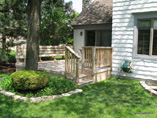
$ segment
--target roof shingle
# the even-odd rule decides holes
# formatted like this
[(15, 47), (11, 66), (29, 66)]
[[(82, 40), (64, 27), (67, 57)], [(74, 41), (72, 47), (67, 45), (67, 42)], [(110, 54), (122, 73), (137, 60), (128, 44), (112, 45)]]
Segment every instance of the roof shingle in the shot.
[(81, 12), (77, 18), (73, 20), (72, 24), (73, 26), (76, 25), (83, 25), (96, 24), (100, 24), (111, 23), (112, 21), (112, 12), (113, 0), (95, 0), (95, 1), (91, 3), (91, 5), (86, 8)]

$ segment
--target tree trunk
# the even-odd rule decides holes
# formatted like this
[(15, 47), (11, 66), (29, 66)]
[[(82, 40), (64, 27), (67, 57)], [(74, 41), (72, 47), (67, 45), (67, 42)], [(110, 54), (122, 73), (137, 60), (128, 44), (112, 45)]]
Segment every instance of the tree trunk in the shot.
[(41, 0), (29, 0), (28, 2), (29, 14), (28, 12), (29, 20), (28, 32), (27, 43), (26, 60), (26, 68), (24, 69), (29, 70), (36, 70), (34, 71), (38, 70), (38, 65), (39, 49), (40, 33), (40, 19), (41, 13), (40, 15), (41, 9)]

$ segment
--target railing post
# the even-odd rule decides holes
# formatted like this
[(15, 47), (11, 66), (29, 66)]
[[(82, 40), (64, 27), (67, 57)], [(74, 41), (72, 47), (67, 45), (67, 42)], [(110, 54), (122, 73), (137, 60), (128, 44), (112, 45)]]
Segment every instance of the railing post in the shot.
[(112, 58), (113, 54), (112, 56), (113, 50), (113, 48), (111, 48), (110, 59), (110, 67), (112, 72)]
[(65, 48), (65, 79), (67, 77), (67, 73), (68, 63), (68, 51), (66, 47)]
[(77, 57), (76, 62), (76, 75), (75, 82), (74, 82), (77, 86), (79, 82), (79, 59)]
[(92, 47), (92, 77), (94, 77), (95, 71), (95, 61), (96, 57), (95, 59), (96, 51), (96, 47)]
[(82, 47), (82, 72), (81, 73), (85, 72), (84, 71), (84, 66), (85, 54), (85, 49), (86, 48)]

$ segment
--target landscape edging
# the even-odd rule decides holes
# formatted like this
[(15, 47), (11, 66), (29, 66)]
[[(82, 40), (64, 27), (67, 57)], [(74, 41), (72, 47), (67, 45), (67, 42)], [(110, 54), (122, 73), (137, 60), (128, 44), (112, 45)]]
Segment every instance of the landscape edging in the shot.
[(76, 90), (61, 94), (62, 95), (55, 95), (49, 96), (35, 97), (27, 98), (29, 97), (23, 97), (10, 92), (8, 92), (2, 89), (0, 85), (0, 93), (8, 97), (11, 97), (15, 99), (16, 100), (18, 100), (26, 102), (26, 101), (33, 102), (40, 102), (44, 101), (53, 100), (63, 97), (67, 96), (71, 96), (73, 94), (80, 93), (84, 91), (81, 89), (76, 89)]
[(148, 86), (145, 81), (140, 81), (140, 83), (143, 87), (145, 89), (151, 93), (152, 94), (157, 95), (157, 91), (156, 91), (152, 89), (153, 87), (152, 86)]

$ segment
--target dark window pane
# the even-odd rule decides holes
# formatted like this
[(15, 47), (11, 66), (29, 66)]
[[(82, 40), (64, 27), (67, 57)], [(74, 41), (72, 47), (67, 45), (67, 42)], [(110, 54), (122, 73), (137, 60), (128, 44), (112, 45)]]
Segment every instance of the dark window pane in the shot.
[(157, 20), (154, 20), (153, 28), (156, 30), (157, 30)]
[(87, 31), (86, 44), (86, 46), (95, 46), (95, 31)]
[(157, 55), (157, 30), (154, 30), (154, 34), (153, 43), (153, 55)]
[(109, 30), (106, 30), (102, 31), (97, 31), (97, 38), (96, 45), (99, 46), (111, 46), (111, 31)]
[(138, 21), (138, 48), (137, 52), (138, 54), (142, 54), (149, 55), (149, 51), (150, 39), (150, 33), (151, 21), (149, 20), (145, 20), (141, 21)]
[(151, 20), (139, 20), (138, 23), (138, 29), (150, 29), (151, 25)]

